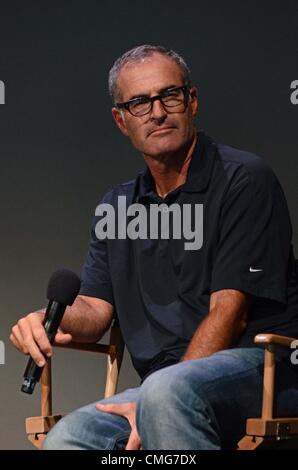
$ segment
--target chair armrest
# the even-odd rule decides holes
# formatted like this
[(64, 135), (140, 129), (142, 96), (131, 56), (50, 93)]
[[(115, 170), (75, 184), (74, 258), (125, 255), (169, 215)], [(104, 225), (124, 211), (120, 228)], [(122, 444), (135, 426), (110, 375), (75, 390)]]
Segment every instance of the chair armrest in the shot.
[(107, 354), (112, 354), (110, 355), (116, 354), (117, 350), (116, 345), (109, 345), (94, 343), (87, 343), (71, 342), (67, 344), (60, 344), (54, 343), (55, 348), (56, 347), (70, 349), (81, 351), (92, 352), (102, 353)]
[[(238, 449), (243, 450), (255, 449), (264, 444), (270, 446), (274, 443), (281, 440), (288, 441), (289, 439), (297, 437), (298, 429), (298, 419), (293, 417), (289, 418), (273, 418), (274, 393), (276, 360), (275, 355), (276, 346), (281, 346), (289, 348), (295, 347), (298, 343), (298, 339), (296, 338), (272, 334), (262, 334), (255, 335), (254, 342), (265, 346), (264, 363), (263, 388), (262, 413), (261, 418), (249, 418), (246, 422), (246, 435), (238, 444)], [(264, 449), (270, 447), (263, 447)]]
[(273, 414), (274, 391), (275, 375), (275, 346), (282, 346), (290, 348), (292, 344), (297, 339), (290, 337), (272, 334), (259, 334), (255, 336), (254, 341), (257, 344), (264, 344), (265, 348), (264, 366), (263, 387), (263, 392), (262, 415), (261, 420), (272, 420)]
[(278, 345), (286, 347), (291, 347), (292, 342), (294, 341), (298, 341), (297, 338), (290, 337), (272, 334), (259, 334), (255, 336), (254, 341), (255, 343), (269, 345)]

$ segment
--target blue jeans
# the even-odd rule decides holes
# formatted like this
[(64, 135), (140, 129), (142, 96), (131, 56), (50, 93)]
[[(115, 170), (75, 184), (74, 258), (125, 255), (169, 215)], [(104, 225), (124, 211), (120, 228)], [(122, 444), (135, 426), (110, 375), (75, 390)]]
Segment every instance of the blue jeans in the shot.
[[(245, 425), (247, 417), (259, 417), (261, 413), (264, 350), (258, 348), (237, 348), (218, 352), (209, 357), (182, 362), (162, 369), (150, 375), (140, 387), (132, 388), (100, 402), (105, 403), (115, 403), (136, 402), (137, 426), (143, 449), (190, 450), (233, 449), (245, 433)], [(50, 431), (44, 444), (44, 449), (124, 449), (130, 433), (130, 426), (126, 418), (97, 411), (94, 403), (73, 412), (65, 417)], [(276, 393), (275, 412), (282, 416), (298, 416), (298, 374), (295, 367), (290, 365), (288, 360), (277, 360)]]

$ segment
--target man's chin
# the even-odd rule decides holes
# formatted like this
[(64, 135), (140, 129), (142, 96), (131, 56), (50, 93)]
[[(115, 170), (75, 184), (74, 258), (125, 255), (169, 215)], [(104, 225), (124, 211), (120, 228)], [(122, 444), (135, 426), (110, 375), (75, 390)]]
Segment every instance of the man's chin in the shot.
[(158, 159), (162, 159), (175, 154), (180, 151), (180, 147), (166, 146), (161, 146), (157, 148), (149, 148), (148, 151), (143, 152), (143, 154), (152, 158)]
[(150, 136), (147, 140), (146, 148), (143, 153), (149, 156), (153, 157), (157, 157), (172, 154), (180, 151), (184, 146), (182, 142), (177, 142), (172, 138), (166, 138), (166, 136), (162, 136), (158, 137), (156, 136), (150, 140)]

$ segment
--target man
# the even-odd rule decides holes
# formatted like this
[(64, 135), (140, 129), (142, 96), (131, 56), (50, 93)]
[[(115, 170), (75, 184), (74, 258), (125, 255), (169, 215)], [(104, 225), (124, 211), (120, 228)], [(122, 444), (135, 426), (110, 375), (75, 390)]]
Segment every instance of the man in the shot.
[[(294, 336), (298, 334), (298, 292), (291, 241), (291, 227), (285, 198), (276, 177), (263, 161), (257, 156), (215, 143), (202, 132), (196, 132), (195, 119), (198, 108), (197, 90), (191, 83), (189, 71), (183, 59), (175, 53), (159, 47), (145, 45), (129, 51), (116, 61), (110, 72), (109, 85), (115, 104), (111, 112), (118, 127), (144, 157), (147, 168), (132, 181), (117, 186), (106, 194), (96, 212), (88, 254), (82, 274), (82, 287), (76, 302), (67, 310), (56, 341), (62, 343), (70, 341), (97, 341), (109, 327), (116, 314), (135, 367), (142, 380), (141, 385), (71, 413), (55, 426), (45, 441), (45, 449), (176, 449), (212, 449), (233, 448), (244, 433), (246, 417), (261, 415), (263, 350), (253, 344), (254, 335), (261, 332), (272, 332)], [(115, 209), (121, 226), (120, 199), (129, 207), (142, 207), (150, 217), (152, 205), (161, 209), (160, 216), (171, 212), (172, 218), (152, 236), (150, 223), (140, 236), (113, 236), (101, 237), (102, 207)], [(44, 355), (51, 355), (52, 350), (42, 326), (43, 311), (30, 313), (12, 328), (11, 340), (18, 349), (31, 355), (38, 364), (44, 365)], [(277, 368), (282, 370), (282, 379), (277, 381), (277, 410), (283, 414), (297, 412), (298, 391), (292, 387), (298, 377), (288, 358), (280, 354)], [(191, 246), (185, 226), (191, 219), (194, 238), (201, 232), (197, 246)], [(173, 205), (182, 218), (175, 219)], [(203, 213), (203, 217), (198, 225), (195, 217)]]

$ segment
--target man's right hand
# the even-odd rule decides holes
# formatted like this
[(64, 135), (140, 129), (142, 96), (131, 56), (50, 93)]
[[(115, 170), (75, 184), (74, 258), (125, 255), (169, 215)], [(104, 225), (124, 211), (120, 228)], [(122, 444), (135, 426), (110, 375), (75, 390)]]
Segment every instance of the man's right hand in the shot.
[[(49, 341), (45, 330), (42, 324), (44, 317), (44, 311), (38, 311), (29, 314), (23, 318), (20, 319), (13, 327), (10, 335), (10, 339), (14, 346), (21, 352), (25, 354), (29, 354), (33, 359), (39, 367), (45, 366), (45, 356), (50, 357), (52, 354), (52, 347)], [(58, 330), (55, 337), (55, 343), (62, 344), (68, 344), (72, 339), (71, 334), (66, 334), (61, 331), (63, 330)]]

